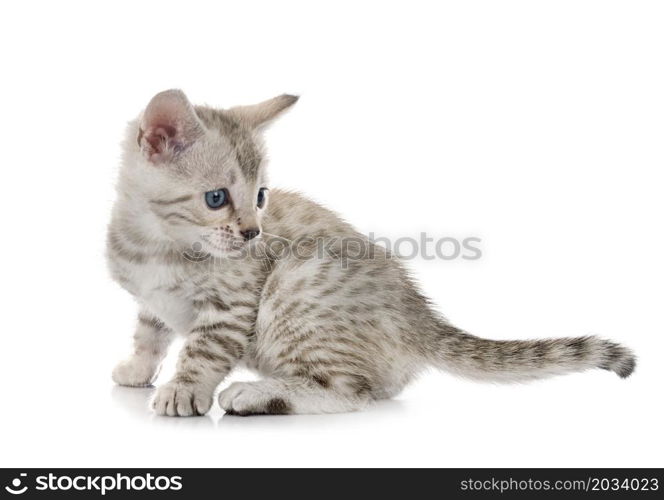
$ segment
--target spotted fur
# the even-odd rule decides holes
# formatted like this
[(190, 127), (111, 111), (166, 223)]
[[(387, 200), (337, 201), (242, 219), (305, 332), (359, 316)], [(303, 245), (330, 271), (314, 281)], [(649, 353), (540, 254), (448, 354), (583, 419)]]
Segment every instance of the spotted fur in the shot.
[[(112, 378), (121, 385), (142, 386), (152, 383), (174, 335), (185, 335), (174, 378), (157, 389), (152, 405), (158, 414), (177, 416), (202, 415), (210, 409), (215, 389), (235, 366), (243, 364), (261, 373), (262, 381), (233, 384), (219, 395), (219, 404), (231, 415), (342, 412), (356, 410), (375, 400), (395, 396), (421, 369), (432, 365), (476, 380), (519, 381), (599, 367), (626, 377), (634, 370), (635, 358), (626, 347), (595, 337), (516, 341), (495, 341), (475, 337), (457, 328), (435, 313), (401, 264), (330, 211), (296, 193), (272, 189), (266, 207), (256, 207), (258, 189), (268, 186), (260, 129), (298, 100), (287, 94), (256, 105), (222, 110), (192, 106), (182, 92), (173, 90), (156, 95), (141, 116), (129, 124), (116, 201), (108, 234), (108, 259), (113, 276), (140, 304), (132, 357), (116, 366)], [(210, 210), (205, 203), (205, 191), (227, 188), (231, 202), (220, 210)], [(242, 236), (250, 229), (263, 230), (260, 237), (246, 242)], [(362, 245), (361, 254), (342, 242), (349, 239)], [(278, 245), (298, 252), (276, 252)], [(319, 241), (325, 241), (326, 252), (320, 253)]]

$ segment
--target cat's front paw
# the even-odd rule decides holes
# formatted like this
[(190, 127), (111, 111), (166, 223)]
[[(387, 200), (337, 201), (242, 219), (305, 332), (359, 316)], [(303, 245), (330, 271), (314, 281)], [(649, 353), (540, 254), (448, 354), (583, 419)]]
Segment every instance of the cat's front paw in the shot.
[(151, 364), (137, 357), (133, 357), (117, 364), (112, 373), (112, 380), (119, 385), (133, 387), (143, 387), (150, 386), (154, 381), (158, 374), (158, 369)]
[(204, 415), (209, 411), (212, 404), (213, 396), (213, 392), (201, 386), (185, 384), (175, 381), (171, 381), (158, 388), (152, 402), (152, 406), (157, 415), (180, 416), (191, 416)]

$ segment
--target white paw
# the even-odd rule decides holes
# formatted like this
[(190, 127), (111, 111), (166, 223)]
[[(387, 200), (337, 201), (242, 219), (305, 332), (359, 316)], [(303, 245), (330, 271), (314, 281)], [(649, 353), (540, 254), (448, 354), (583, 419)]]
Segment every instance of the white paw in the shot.
[(180, 416), (185, 416), (204, 415), (209, 411), (212, 404), (213, 396), (213, 392), (203, 386), (199, 385), (184, 384), (176, 381), (171, 381), (158, 388), (152, 401), (152, 406), (157, 415)]
[(243, 416), (257, 414), (286, 414), (291, 413), (291, 409), (286, 401), (277, 395), (276, 390), (263, 382), (237, 382), (232, 384), (226, 389), (219, 394), (219, 404), (225, 410), (227, 414)]
[(112, 377), (113, 381), (122, 386), (139, 387), (143, 387), (151, 385), (157, 377), (159, 369), (149, 362), (137, 357), (133, 357), (117, 364), (112, 373)]

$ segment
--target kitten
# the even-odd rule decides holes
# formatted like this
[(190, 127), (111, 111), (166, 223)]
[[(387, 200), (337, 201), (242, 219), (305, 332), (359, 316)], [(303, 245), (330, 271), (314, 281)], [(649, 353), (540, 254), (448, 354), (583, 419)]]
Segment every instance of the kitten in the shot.
[[(282, 95), (258, 104), (224, 110), (192, 106), (180, 90), (169, 90), (156, 95), (138, 119), (129, 124), (117, 195), (108, 234), (108, 257), (113, 277), (136, 298), (140, 306), (132, 356), (114, 369), (113, 381), (126, 387), (151, 385), (175, 333), (186, 336), (173, 379), (158, 388), (152, 402), (156, 414), (176, 416), (202, 415), (210, 410), (215, 389), (240, 362), (263, 375), (259, 382), (235, 383), (219, 394), (219, 404), (227, 413), (236, 415), (343, 412), (359, 409), (374, 400), (395, 396), (423, 367), (434, 366), (471, 378), (498, 381), (519, 381), (599, 367), (627, 377), (635, 368), (635, 357), (626, 347), (595, 337), (521, 341), (495, 341), (478, 338), (458, 329), (434, 312), (400, 263), (330, 211), (295, 193), (269, 189), (260, 131), (297, 101), (296, 96)], [(347, 240), (362, 244), (366, 252), (353, 254)], [(325, 241), (324, 253), (316, 242)]]

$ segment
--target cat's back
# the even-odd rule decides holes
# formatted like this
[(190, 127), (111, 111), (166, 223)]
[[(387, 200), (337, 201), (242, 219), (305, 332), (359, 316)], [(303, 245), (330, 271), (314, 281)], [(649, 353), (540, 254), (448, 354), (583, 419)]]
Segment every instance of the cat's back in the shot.
[(269, 201), (263, 224), (266, 236), (278, 236), (290, 240), (307, 237), (344, 236), (353, 236), (365, 238), (333, 211), (297, 192), (279, 189), (271, 189), (269, 193)]

